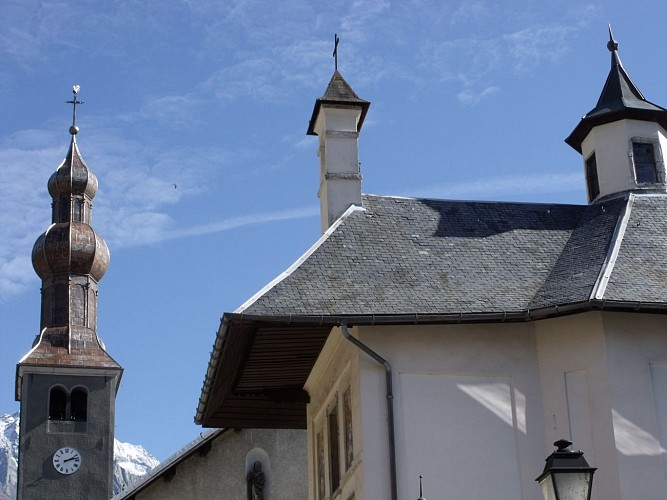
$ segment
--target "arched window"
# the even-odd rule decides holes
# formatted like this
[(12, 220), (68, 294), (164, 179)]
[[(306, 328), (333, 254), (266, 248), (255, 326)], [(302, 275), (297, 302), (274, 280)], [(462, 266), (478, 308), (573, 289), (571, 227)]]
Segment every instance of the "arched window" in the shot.
[(87, 421), (87, 393), (85, 389), (79, 387), (72, 390), (70, 397), (70, 419), (74, 421)]
[(50, 392), (49, 401), (49, 420), (65, 420), (66, 418), (67, 394), (65, 389), (61, 387), (53, 387)]

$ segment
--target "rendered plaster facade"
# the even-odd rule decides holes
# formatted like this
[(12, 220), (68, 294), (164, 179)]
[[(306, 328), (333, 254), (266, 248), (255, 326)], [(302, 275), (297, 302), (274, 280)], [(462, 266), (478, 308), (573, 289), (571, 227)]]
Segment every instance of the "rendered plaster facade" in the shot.
[[(418, 489), (418, 477), (424, 475), (426, 497), (515, 499), (536, 500), (542, 497), (535, 479), (555, 440), (566, 437), (585, 453), (589, 463), (598, 468), (593, 498), (606, 500), (661, 499), (667, 495), (665, 449), (667, 442), (667, 342), (664, 336), (664, 318), (657, 315), (592, 312), (527, 323), (383, 327), (359, 327), (350, 331), (392, 365), (399, 498), (410, 498)], [(311, 396), (308, 415), (310, 498), (370, 499), (391, 497), (385, 375), (383, 367), (353, 346), (335, 328), (305, 386)], [(340, 486), (332, 494), (328, 416), (349, 386), (351, 394), (354, 460), (346, 471), (344, 456), (346, 444), (343, 429), (339, 433)], [(339, 417), (339, 429), (345, 426)]]

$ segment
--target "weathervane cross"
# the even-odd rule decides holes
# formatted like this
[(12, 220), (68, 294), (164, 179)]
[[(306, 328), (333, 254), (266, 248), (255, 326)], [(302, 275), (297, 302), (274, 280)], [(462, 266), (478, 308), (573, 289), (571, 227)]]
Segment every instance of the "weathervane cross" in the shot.
[(81, 101), (77, 100), (77, 95), (80, 89), (80, 85), (76, 84), (72, 86), (73, 94), (73, 100), (69, 101), (66, 101), (66, 103), (71, 104), (73, 104), (73, 119), (72, 128), (76, 128), (76, 108), (77, 104), (83, 104), (83, 101)]
[(334, 57), (335, 63), (335, 69), (337, 72), (338, 68), (338, 48), (339, 40), (340, 40), (337, 34), (335, 34), (334, 41), (334, 50), (332, 56)]

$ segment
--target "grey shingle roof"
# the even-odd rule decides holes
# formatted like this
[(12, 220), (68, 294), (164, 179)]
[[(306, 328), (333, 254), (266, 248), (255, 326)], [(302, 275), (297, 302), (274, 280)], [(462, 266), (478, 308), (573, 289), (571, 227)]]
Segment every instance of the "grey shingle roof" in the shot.
[(279, 316), (437, 314), (518, 311), (589, 300), (605, 264), (614, 233), (626, 203), (625, 198), (589, 206), (541, 204), (451, 201), (364, 196), (364, 211), (354, 211), (294, 270), (244, 309), (244, 314)]
[(632, 195), (630, 199), (629, 214), (623, 232), (619, 250), (603, 298), (612, 301), (655, 303), (667, 303), (667, 274), (665, 270), (665, 258), (667, 254), (667, 195)]
[(625, 197), (587, 207), (552, 269), (548, 277), (531, 302), (530, 309), (587, 301), (593, 293), (607, 258), (615, 229), (627, 203)]

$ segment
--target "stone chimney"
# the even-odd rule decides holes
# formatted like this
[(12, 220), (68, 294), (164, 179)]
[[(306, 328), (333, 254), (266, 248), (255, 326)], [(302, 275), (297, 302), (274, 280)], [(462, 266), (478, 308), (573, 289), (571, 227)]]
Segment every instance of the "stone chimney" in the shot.
[(320, 182), (318, 194), (321, 208), (321, 227), (323, 234), (352, 204), (361, 206), (361, 178), (358, 151), (358, 137), (370, 102), (360, 99), (336, 69), (331, 79), (324, 95), (316, 100), (307, 133), (319, 137), (318, 155), (320, 159)]

